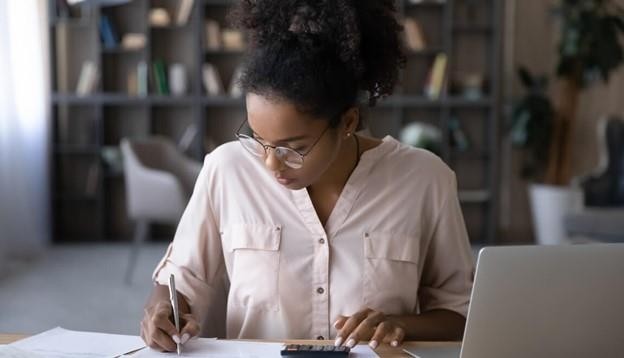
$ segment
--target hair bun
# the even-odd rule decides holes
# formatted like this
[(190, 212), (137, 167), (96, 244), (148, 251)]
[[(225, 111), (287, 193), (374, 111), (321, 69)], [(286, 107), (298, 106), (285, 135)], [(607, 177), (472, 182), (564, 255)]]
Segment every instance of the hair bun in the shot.
[(318, 34), (322, 32), (322, 28), (318, 18), (314, 9), (307, 5), (303, 5), (297, 9), (292, 17), (288, 31), (298, 35), (301, 34)]
[[(391, 94), (398, 79), (398, 69), (404, 65), (405, 59), (399, 35), (401, 28), (395, 17), (394, 0), (240, 0), (231, 17), (236, 25), (248, 34), (250, 61), (257, 65), (248, 71), (247, 81), (262, 81), (262, 76), (275, 78), (279, 75), (288, 78), (283, 84), (267, 79), (267, 87), (289, 87), (297, 84), (297, 88), (306, 87), (290, 78), (301, 77), (306, 73), (313, 75), (313, 80), (334, 88), (341, 77), (336, 73), (345, 73), (344, 79), (358, 90), (365, 91), (369, 93), (369, 103), (373, 104), (376, 99)], [(298, 70), (303, 74), (295, 75)]]

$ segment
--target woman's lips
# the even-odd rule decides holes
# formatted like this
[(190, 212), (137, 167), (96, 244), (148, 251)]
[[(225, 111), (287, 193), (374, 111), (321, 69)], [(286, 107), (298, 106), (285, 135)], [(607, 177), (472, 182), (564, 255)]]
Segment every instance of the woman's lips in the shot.
[(287, 185), (293, 182), (295, 180), (293, 179), (284, 177), (277, 175), (276, 174), (276, 178), (279, 183), (283, 185)]

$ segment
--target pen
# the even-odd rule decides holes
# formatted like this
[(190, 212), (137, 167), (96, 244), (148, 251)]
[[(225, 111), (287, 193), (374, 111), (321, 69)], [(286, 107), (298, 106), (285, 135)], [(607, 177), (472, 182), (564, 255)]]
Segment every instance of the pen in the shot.
[[(177, 296), (175, 285), (175, 278), (172, 273), (169, 278), (169, 287), (170, 301), (172, 306), (175, 326), (179, 334), (180, 328), (179, 316)], [(181, 353), (181, 345), (178, 341), (176, 344), (177, 348), (177, 354), (180, 355)]]

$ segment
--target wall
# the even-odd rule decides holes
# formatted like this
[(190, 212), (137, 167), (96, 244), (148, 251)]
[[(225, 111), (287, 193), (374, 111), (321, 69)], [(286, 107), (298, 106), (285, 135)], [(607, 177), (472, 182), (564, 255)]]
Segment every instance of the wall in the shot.
[[(525, 66), (535, 73), (547, 73), (552, 76), (555, 68), (558, 24), (550, 13), (558, 1), (552, 0), (508, 0), (506, 4), (507, 8), (505, 19), (507, 26), (504, 43), (505, 53), (504, 79), (507, 99), (519, 96), (522, 92), (515, 75), (515, 70), (520, 64)], [(572, 170), (573, 175), (583, 174), (594, 168), (598, 162), (598, 153), (596, 139), (596, 124), (598, 119), (607, 114), (624, 114), (624, 65), (612, 77), (608, 85), (598, 84), (582, 93), (578, 112), (577, 125), (573, 130), (572, 139), (574, 144)], [(502, 190), (501, 241), (507, 243), (533, 241), (529, 206), (527, 198), (526, 181), (519, 178), (519, 153), (511, 149), (505, 137), (503, 141), (502, 172)], [(618, 4), (624, 6), (624, 0), (617, 0)]]

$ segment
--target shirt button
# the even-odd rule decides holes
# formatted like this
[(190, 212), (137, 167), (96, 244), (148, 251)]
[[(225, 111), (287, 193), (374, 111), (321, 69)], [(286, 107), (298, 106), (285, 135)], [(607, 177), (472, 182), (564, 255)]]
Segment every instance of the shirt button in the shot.
[(321, 335), (315, 338), (318, 340), (324, 340), (325, 338)]
[(321, 238), (318, 240), (319, 244), (324, 244), (325, 242), (324, 238)]
[(322, 294), (324, 293), (324, 289), (322, 287), (318, 287), (316, 291), (317, 291), (318, 294)]

